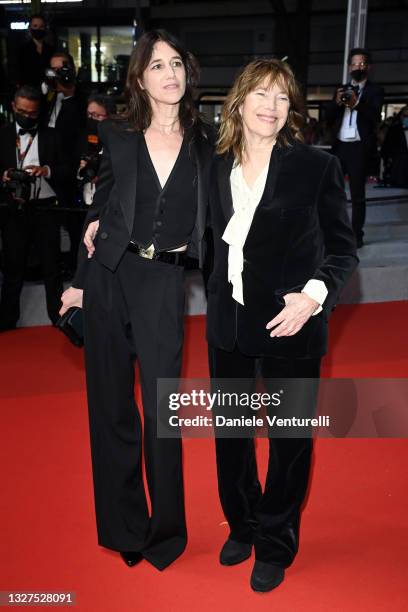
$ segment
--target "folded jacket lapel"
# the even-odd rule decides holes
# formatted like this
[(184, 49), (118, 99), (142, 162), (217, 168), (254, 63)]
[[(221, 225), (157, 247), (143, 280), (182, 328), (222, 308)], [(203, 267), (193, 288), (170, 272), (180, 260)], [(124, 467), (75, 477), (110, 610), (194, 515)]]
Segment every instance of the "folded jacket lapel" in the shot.
[(123, 215), (130, 234), (132, 233), (135, 209), (137, 182), (138, 153), (141, 134), (130, 130), (118, 133), (117, 138), (123, 141), (116, 147), (111, 145), (111, 155), (113, 170), (121, 204)]

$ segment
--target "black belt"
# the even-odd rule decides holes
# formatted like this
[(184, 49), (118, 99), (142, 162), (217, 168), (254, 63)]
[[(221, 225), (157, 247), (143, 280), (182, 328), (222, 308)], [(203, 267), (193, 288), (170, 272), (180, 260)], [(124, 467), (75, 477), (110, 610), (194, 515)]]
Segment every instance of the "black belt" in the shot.
[(159, 261), (170, 264), (174, 265), (178, 265), (184, 267), (186, 263), (187, 258), (186, 251), (182, 252), (154, 251), (152, 253), (136, 244), (132, 242), (130, 242), (127, 248), (127, 250), (138, 255), (144, 258)]

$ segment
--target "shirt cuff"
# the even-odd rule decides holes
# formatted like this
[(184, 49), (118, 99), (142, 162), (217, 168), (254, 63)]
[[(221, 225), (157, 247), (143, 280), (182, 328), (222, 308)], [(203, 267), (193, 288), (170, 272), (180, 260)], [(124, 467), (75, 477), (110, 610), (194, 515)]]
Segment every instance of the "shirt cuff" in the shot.
[(315, 279), (310, 279), (303, 288), (302, 292), (306, 293), (309, 297), (319, 303), (319, 305), (316, 310), (312, 313), (312, 317), (318, 314), (322, 311), (322, 306), (328, 294), (328, 291), (323, 281)]
[(42, 166), (46, 168), (47, 168), (48, 172), (48, 174), (44, 177), (48, 179), (51, 178), (51, 170), (49, 166), (47, 165)]

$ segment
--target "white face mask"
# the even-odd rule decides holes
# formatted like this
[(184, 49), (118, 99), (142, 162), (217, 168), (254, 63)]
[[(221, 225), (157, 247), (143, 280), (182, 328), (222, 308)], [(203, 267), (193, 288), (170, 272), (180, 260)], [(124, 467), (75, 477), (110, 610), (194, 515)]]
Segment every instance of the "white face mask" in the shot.
[(47, 95), (49, 91), (49, 87), (47, 83), (45, 82), (44, 81), (41, 85), (41, 91), (44, 96), (46, 96)]

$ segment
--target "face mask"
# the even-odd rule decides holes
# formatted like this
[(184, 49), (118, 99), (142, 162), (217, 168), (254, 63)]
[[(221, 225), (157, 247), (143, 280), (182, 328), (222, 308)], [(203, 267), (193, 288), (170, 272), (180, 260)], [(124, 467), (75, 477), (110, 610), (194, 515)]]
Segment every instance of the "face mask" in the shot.
[(367, 70), (364, 70), (358, 69), (357, 70), (353, 70), (350, 74), (353, 80), (357, 81), (355, 82), (360, 82), (366, 79), (367, 77)]
[(41, 29), (30, 29), (30, 32), (32, 36), (35, 40), (42, 40), (44, 39), (46, 35), (46, 31)]
[(15, 114), (15, 119), (19, 126), (24, 129), (26, 130), (30, 130), (36, 127), (38, 120), (39, 119), (28, 117), (17, 112)]
[(402, 123), (404, 129), (408, 129), (408, 116), (404, 117), (403, 116)]
[(88, 134), (97, 135), (98, 131), (98, 127), (99, 121), (96, 121), (98, 120), (92, 118), (88, 118), (87, 121), (87, 132)]

